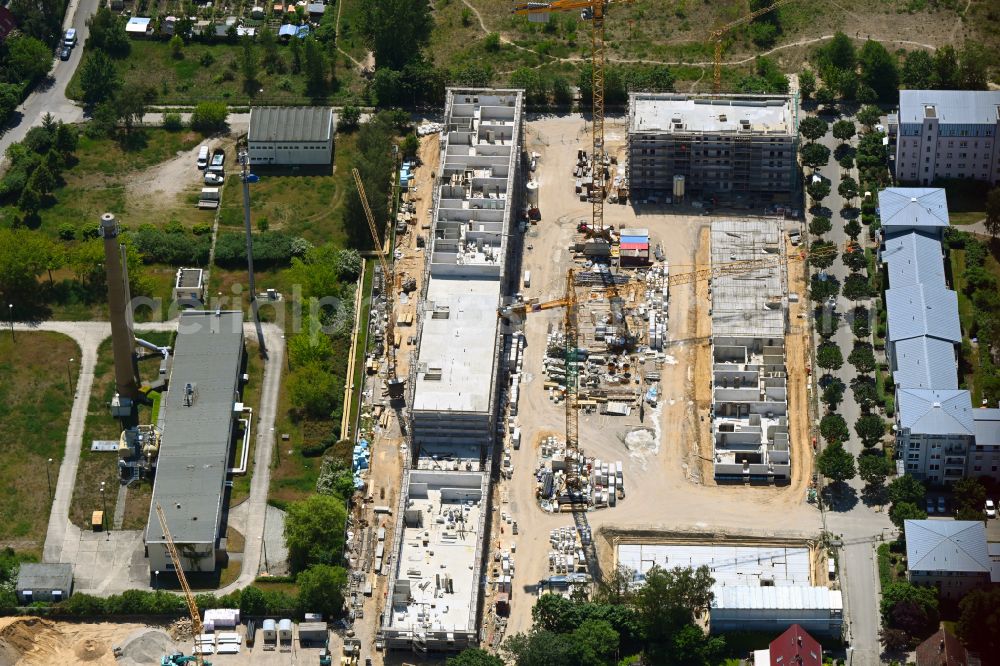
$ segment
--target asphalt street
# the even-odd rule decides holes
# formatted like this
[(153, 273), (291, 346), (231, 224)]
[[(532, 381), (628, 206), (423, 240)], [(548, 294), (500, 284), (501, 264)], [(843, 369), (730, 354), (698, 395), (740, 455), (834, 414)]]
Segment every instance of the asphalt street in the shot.
[[(848, 663), (854, 665), (879, 664), (881, 651), (878, 639), (879, 617), (878, 609), (879, 593), (875, 549), (883, 538), (890, 539), (895, 531), (882, 507), (867, 505), (862, 498), (863, 483), (858, 476), (848, 482), (849, 490), (842, 494), (833, 506), (827, 505), (824, 515), (825, 526), (834, 539), (840, 538), (844, 543), (839, 556), (839, 570), (845, 598), (845, 612), (848, 623), (848, 638), (853, 654)], [(844, 357), (844, 366), (831, 374), (843, 381), (846, 388), (843, 400), (836, 411), (844, 417), (850, 431), (850, 439), (843, 444), (851, 454), (857, 456), (863, 447), (854, 430), (854, 424), (861, 413), (850, 388), (851, 382), (858, 373), (846, 360), (855, 342), (848, 315), (856, 305), (867, 305), (871, 310), (874, 305), (866, 300), (855, 303), (841, 296), (837, 299), (836, 312), (841, 316), (832, 320), (836, 328), (831, 339), (840, 347)], [(844, 173), (832, 154), (841, 142), (829, 132), (819, 142), (831, 150), (830, 163), (817, 171), (830, 180), (831, 194), (821, 203), (832, 212), (832, 229), (824, 237), (838, 246), (838, 257), (827, 272), (843, 284), (850, 272), (840, 257), (848, 237), (843, 228), (851, 214), (844, 210), (845, 202), (837, 191), (842, 178), (849, 175), (857, 180), (857, 169)], [(858, 241), (870, 245), (865, 227)], [(817, 329), (826, 323), (821, 320), (816, 322)], [(851, 143), (857, 145), (857, 137)]]

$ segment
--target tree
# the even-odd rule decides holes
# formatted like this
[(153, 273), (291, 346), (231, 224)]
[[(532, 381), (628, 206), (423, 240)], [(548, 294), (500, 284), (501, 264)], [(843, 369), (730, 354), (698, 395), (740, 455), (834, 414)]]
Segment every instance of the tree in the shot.
[[(870, 296), (871, 294), (868, 280), (866, 276), (856, 272), (850, 274), (845, 281), (843, 289), (844, 296), (852, 301), (856, 301)], [(874, 356), (873, 358), (872, 365), (874, 364)], [(858, 370), (862, 372), (866, 371)]]
[[(908, 502), (892, 502), (889, 512), (889, 517), (891, 521), (902, 533), (906, 520), (921, 520), (927, 518), (927, 513), (918, 505)], [(892, 485), (890, 482), (889, 491), (891, 500), (891, 489)]]
[(889, 498), (892, 503), (908, 503), (918, 506), (923, 506), (926, 494), (926, 489), (922, 483), (911, 475), (907, 474), (894, 479), (888, 486)]
[(861, 73), (861, 81), (873, 90), (878, 100), (885, 102), (892, 100), (894, 96), (898, 99), (899, 77), (896, 60), (885, 48), (880, 42), (869, 40), (863, 45), (858, 57)]
[(949, 43), (937, 49), (934, 53), (933, 60), (934, 70), (932, 78), (932, 87), (936, 89), (952, 90), (957, 88), (959, 84), (959, 67), (957, 54), (954, 47)]
[(801, 135), (810, 141), (815, 141), (821, 138), (827, 133), (829, 126), (825, 120), (815, 116), (809, 116), (802, 120), (799, 125), (799, 130)]
[(244, 84), (245, 91), (249, 94), (255, 92), (258, 86), (259, 66), (259, 57), (253, 39), (248, 36), (244, 36), (241, 41), (242, 43), (242, 49), (240, 57), (240, 66)]
[(845, 450), (841, 443), (835, 441), (825, 447), (816, 460), (817, 469), (826, 478), (836, 483), (844, 482), (856, 477), (855, 461), (853, 456)]
[(876, 414), (862, 414), (855, 423), (855, 431), (865, 447), (872, 447), (880, 441), (885, 434), (885, 423), (881, 417)]
[(996, 238), (1000, 232), (1000, 186), (991, 189), (987, 195), (986, 208), (985, 228), (992, 238)]
[(8, 38), (7, 43), (7, 51), (6, 64), (9, 80), (29, 83), (33, 83), (44, 77), (48, 72), (51, 65), (51, 49), (42, 41), (26, 35), (19, 35)]
[(822, 400), (830, 410), (835, 410), (843, 398), (845, 387), (843, 381), (835, 377), (831, 377), (823, 388), (822, 396)]
[(849, 202), (858, 196), (858, 183), (851, 176), (846, 176), (841, 181), (838, 187), (838, 194)]
[(337, 403), (337, 377), (326, 368), (317, 363), (310, 363), (291, 372), (288, 381), (288, 391), (293, 407), (312, 418), (321, 419), (329, 419)]
[(799, 89), (803, 100), (807, 100), (813, 95), (816, 90), (816, 78), (814, 73), (810, 68), (805, 68), (799, 76)]
[(860, 478), (868, 485), (877, 487), (883, 485), (886, 479), (893, 470), (893, 464), (881, 451), (864, 451), (858, 455), (858, 469)]
[(859, 338), (864, 338), (870, 335), (870, 313), (868, 309), (862, 306), (855, 307), (852, 319), (852, 330), (855, 336)]
[(835, 122), (832, 127), (832, 134), (835, 138), (845, 142), (848, 141), (856, 135), (856, 127), (853, 121), (843, 119)]
[(121, 80), (114, 64), (108, 56), (101, 50), (95, 50), (85, 60), (80, 70), (80, 83), (83, 93), (84, 101), (91, 107), (101, 102), (112, 98), (121, 86)]
[(572, 637), (581, 653), (580, 664), (593, 664), (597, 666), (608, 663), (618, 650), (620, 636), (608, 622), (603, 620), (586, 619), (572, 633)]
[[(898, 581), (886, 585), (882, 591), (882, 598), (880, 604), (880, 608), (883, 624), (893, 628), (902, 629), (912, 634), (920, 634), (932, 630), (938, 626), (938, 601), (936, 588), (924, 586), (913, 585), (907, 582)], [(900, 607), (915, 608), (918, 612), (916, 622), (908, 621), (900, 621), (901, 617), (895, 613)]]
[(843, 359), (841, 351), (838, 345), (831, 341), (824, 341), (817, 347), (817, 365), (826, 370), (838, 370), (843, 364)]
[(319, 494), (314, 494), (301, 501), (289, 503), (285, 523), (284, 534), (289, 553), (289, 563), (294, 571), (301, 571), (311, 564), (335, 564), (341, 562), (344, 545), (344, 530), (347, 512), (343, 501), (335, 496)]
[(204, 134), (210, 134), (222, 130), (226, 127), (228, 114), (228, 108), (226, 104), (222, 102), (201, 102), (195, 107), (190, 120), (191, 128)]
[(809, 225), (809, 233), (815, 236), (819, 237), (830, 231), (832, 227), (831, 218), (824, 216), (818, 215), (813, 217)]
[(298, 601), (301, 612), (317, 612), (322, 614), (325, 619), (331, 619), (341, 616), (344, 610), (344, 595), (347, 584), (347, 572), (343, 567), (320, 564), (315, 564), (300, 572), (295, 579), (298, 587)]
[(816, 90), (815, 97), (818, 106), (829, 108), (833, 106), (835, 102), (835, 95), (832, 89), (826, 85), (822, 85)]
[(825, 277), (818, 273), (811, 276), (810, 281), (810, 297), (813, 301), (821, 303), (827, 301), (831, 296), (835, 296), (839, 294), (840, 288), (839, 282), (834, 277), (830, 276)]
[(239, 608), (242, 616), (246, 617), (259, 616), (263, 615), (267, 613), (267, 602), (265, 594), (260, 588), (249, 586), (242, 589), (239, 594)]
[(131, 133), (135, 125), (141, 122), (147, 111), (148, 105), (156, 100), (156, 91), (152, 86), (136, 83), (128, 83), (115, 98), (115, 104), (118, 117), (122, 122), (127, 133)]
[(89, 27), (89, 34), (86, 44), (88, 48), (96, 48), (104, 51), (113, 58), (121, 58), (127, 56), (130, 51), (131, 43), (125, 29), (126, 22), (124, 18), (112, 12), (107, 6), (99, 8), (91, 18), (86, 21)]
[(521, 633), (510, 636), (503, 642), (501, 649), (516, 666), (574, 666), (578, 663), (579, 652), (573, 642), (572, 636), (568, 634), (561, 634), (535, 628), (528, 633)]
[(964, 644), (984, 655), (1000, 655), (1000, 589), (979, 589), (969, 592), (959, 603), (960, 616), (956, 625), (957, 634)]
[(504, 666), (503, 660), (479, 648), (468, 648), (454, 657), (449, 657), (446, 661), (446, 666)]
[(817, 60), (824, 67), (853, 72), (856, 62), (856, 55), (855, 48), (849, 36), (838, 30), (828, 44), (817, 49)]
[(912, 638), (908, 632), (898, 629), (888, 628), (883, 626), (879, 632), (879, 639), (887, 651), (901, 651), (909, 648)]
[[(257, 40), (261, 50), (261, 61), (266, 71), (270, 73), (284, 70), (284, 62), (281, 57), (278, 50), (278, 43), (274, 31), (269, 27), (265, 25), (260, 30), (257, 36)], [(291, 41), (299, 44), (302, 41), (294, 37)]]
[(176, 59), (183, 59), (184, 55), (183, 51), (184, 49), (184, 41), (178, 34), (174, 34), (172, 38), (170, 39), (168, 44), (173, 58)]
[(367, 46), (374, 54), (377, 67), (400, 70), (413, 59), (418, 56), (421, 49), (428, 44), (433, 24), (428, 0), (364, 0), (361, 6), (361, 30)]
[(708, 567), (703, 566), (696, 569), (679, 567), (669, 570), (654, 566), (646, 575), (646, 583), (637, 593), (634, 603), (646, 643), (646, 652), (652, 663), (661, 663), (673, 650), (672, 640), (675, 632), (693, 621), (695, 613), (710, 606), (713, 596), (711, 589), (714, 582)]
[(304, 66), (307, 78), (307, 92), (312, 95), (321, 95), (327, 87), (327, 66), (326, 58), (316, 40), (311, 36), (304, 39)]
[(975, 478), (965, 477), (954, 483), (953, 488), (954, 498), (960, 512), (965, 510), (965, 513), (976, 515), (978, 520), (982, 518), (985, 502), (987, 498), (987, 492), (985, 487), (981, 481)]
[(818, 143), (807, 143), (800, 148), (800, 154), (803, 164), (810, 167), (816, 168), (824, 166), (829, 163), (830, 153), (830, 149)]
[(877, 124), (878, 124), (881, 117), (881, 110), (875, 106), (869, 105), (861, 108), (856, 115), (857, 121), (867, 128), (869, 131)]
[(359, 108), (350, 105), (343, 108), (338, 119), (338, 126), (337, 128), (339, 132), (351, 132), (356, 130), (359, 126), (361, 113)]
[(849, 433), (846, 422), (840, 414), (827, 414), (820, 420), (820, 432), (824, 439), (831, 443), (841, 442), (845, 440), (849, 437)]
[(990, 61), (990, 56), (982, 45), (966, 40), (959, 55), (960, 64), (958, 73), (959, 87), (963, 90), (987, 90), (989, 78), (986, 63)]
[(828, 268), (833, 264), (837, 255), (835, 243), (825, 241), (817, 241), (812, 243), (809, 249), (809, 263), (819, 268)]
[(830, 184), (827, 180), (811, 180), (807, 186), (806, 189), (814, 205), (819, 205), (825, 197), (829, 195), (830, 191)]
[(851, 385), (854, 398), (858, 405), (865, 410), (870, 409), (877, 404), (878, 399), (875, 380), (869, 376), (860, 375), (851, 380)]
[(854, 347), (848, 357), (848, 362), (855, 367), (858, 372), (864, 374), (870, 373), (875, 370), (876, 364), (872, 344), (867, 342), (855, 342)]
[(528, 105), (535, 106), (541, 106), (547, 104), (547, 88), (546, 83), (542, 76), (537, 69), (526, 67), (520, 67), (511, 74), (510, 81), (511, 88), (521, 88), (525, 90), (525, 100)]
[[(857, 249), (847, 254), (853, 254), (855, 258), (849, 259), (845, 258), (844, 263), (850, 267), (854, 271), (859, 271), (863, 269), (867, 262), (864, 254), (864, 250), (859, 246), (853, 246)], [(844, 226), (844, 231), (852, 240), (856, 241), (860, 235), (862, 230), (861, 224), (855, 218), (851, 218)]]
[(933, 59), (928, 52), (921, 50), (916, 50), (907, 55), (901, 71), (901, 81), (908, 89), (929, 89), (932, 85), (934, 69)]

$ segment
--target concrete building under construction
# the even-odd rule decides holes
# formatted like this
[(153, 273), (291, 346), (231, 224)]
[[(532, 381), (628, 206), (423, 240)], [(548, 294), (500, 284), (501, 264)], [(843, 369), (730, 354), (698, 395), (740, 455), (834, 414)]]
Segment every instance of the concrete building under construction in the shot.
[(459, 650), (478, 644), (478, 599), (489, 510), (489, 479), (501, 386), (499, 356), (503, 346), (497, 309), (505, 292), (509, 234), (520, 205), (523, 133), (523, 91), (448, 89), (439, 172), (434, 184), (432, 218), (423, 291), (419, 304), (416, 352), (409, 379), (412, 451), (397, 512), (395, 554), (381, 632), (387, 648), (422, 651)]
[(703, 96), (651, 93), (631, 93), (629, 99), (628, 122), (628, 170), (630, 197), (633, 203), (662, 202), (672, 196), (711, 198), (754, 205), (791, 202), (797, 184), (797, 117), (792, 99), (786, 96)]
[(772, 219), (720, 220), (712, 223), (711, 250), (713, 267), (726, 263), (764, 260), (765, 265), (745, 272), (732, 273), (714, 278), (711, 283), (712, 350), (713, 369), (712, 390), (712, 434), (714, 442), (714, 475), (718, 482), (769, 483), (788, 483), (790, 479), (790, 435), (788, 421), (787, 379), (784, 338), (787, 326), (787, 280), (783, 241), (780, 224)]

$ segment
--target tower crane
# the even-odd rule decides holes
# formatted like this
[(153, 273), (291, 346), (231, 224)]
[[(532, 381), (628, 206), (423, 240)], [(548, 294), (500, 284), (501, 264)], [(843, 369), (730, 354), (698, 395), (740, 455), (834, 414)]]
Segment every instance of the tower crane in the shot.
[(520, 15), (527, 15), (531, 21), (545, 22), (550, 13), (580, 11), (581, 19), (591, 22), (592, 32), (592, 110), (593, 124), (592, 133), (593, 185), (589, 198), (592, 205), (592, 228), (601, 233), (604, 229), (603, 215), (604, 198), (606, 194), (607, 180), (604, 173), (603, 158), (605, 154), (604, 145), (604, 126), (605, 40), (605, 31), (604, 22), (608, 4), (630, 4), (635, 0), (553, 0), (549, 2), (519, 2), (514, 6), (513, 13)]
[(363, 183), (358, 168), (352, 168), (352, 172), (363, 208), (382, 271), (385, 285), (384, 292), (386, 303), (387, 320), (385, 333), (386, 353), (388, 365), (387, 382), (391, 399), (398, 399), (403, 397), (403, 382), (397, 378), (397, 368), (395, 344), (395, 325), (393, 307), (395, 293), (395, 277), (392, 266), (387, 258), (388, 249), (383, 246), (374, 217), (369, 205)]
[(733, 28), (752, 22), (755, 19), (779, 8), (796, 0), (775, 0), (771, 5), (757, 9), (721, 27), (714, 30), (711, 34), (711, 38), (714, 42), (714, 76), (713, 81), (714, 85), (713, 89), (715, 93), (721, 92), (721, 67), (722, 45), (722, 37)]
[[(181, 560), (168, 528), (166, 517), (160, 503), (157, 503), (155, 508), (163, 533), (169, 555), (182, 588), (192, 623), (192, 630), (195, 640), (203, 633), (203, 627), (196, 601), (185, 576)], [(210, 662), (205, 662), (195, 643), (194, 663), (198, 666), (211, 666)]]

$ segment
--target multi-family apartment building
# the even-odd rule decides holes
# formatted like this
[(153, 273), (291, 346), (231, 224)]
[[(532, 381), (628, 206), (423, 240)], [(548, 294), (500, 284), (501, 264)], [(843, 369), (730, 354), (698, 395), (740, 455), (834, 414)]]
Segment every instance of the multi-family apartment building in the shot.
[(1000, 91), (900, 90), (899, 113), (889, 116), (890, 132), (896, 135), (895, 163), (897, 180), (908, 183), (928, 185), (939, 179), (970, 179), (993, 183), (1000, 182), (1000, 144), (996, 141), (1000, 129)]
[(631, 93), (629, 100), (628, 137), (628, 171), (630, 195), (633, 202), (663, 201), (674, 193), (674, 176), (684, 177), (684, 195), (743, 202), (749, 205), (790, 202), (797, 183), (797, 118), (791, 98), (783, 96), (730, 96), (702, 97), (690, 95), (650, 93)]
[(957, 348), (962, 341), (956, 293), (946, 286), (942, 236), (949, 223), (945, 191), (938, 188), (891, 188), (878, 193), (883, 236), (879, 257), (885, 265), (888, 282), (885, 298), (887, 316), (886, 353), (895, 388), (896, 417), (895, 430), (898, 463), (904, 472), (937, 485), (954, 482), (966, 476), (1000, 476), (1000, 409), (973, 409), (970, 392), (959, 388)]

